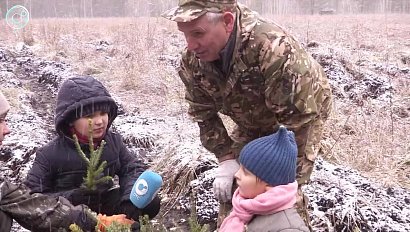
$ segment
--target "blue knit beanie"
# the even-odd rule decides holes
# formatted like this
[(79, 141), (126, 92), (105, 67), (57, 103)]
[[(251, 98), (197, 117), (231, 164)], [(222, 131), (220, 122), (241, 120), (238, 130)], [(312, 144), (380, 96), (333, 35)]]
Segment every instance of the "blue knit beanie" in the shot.
[(276, 133), (256, 139), (245, 145), (241, 151), (239, 160), (242, 165), (253, 174), (273, 187), (280, 185), (285, 185), (294, 182), (296, 177), (297, 146), (295, 140), (294, 132), (287, 130), (284, 126), (280, 126), (279, 130)]

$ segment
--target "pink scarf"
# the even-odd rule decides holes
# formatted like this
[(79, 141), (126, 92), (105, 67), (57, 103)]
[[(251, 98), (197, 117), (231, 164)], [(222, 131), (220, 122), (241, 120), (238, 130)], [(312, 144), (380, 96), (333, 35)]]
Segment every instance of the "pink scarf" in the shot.
[(219, 232), (235, 232), (244, 231), (244, 227), (253, 217), (253, 215), (267, 215), (291, 208), (293, 207), (296, 202), (297, 189), (298, 185), (296, 181), (295, 182), (270, 188), (269, 190), (259, 195), (252, 199), (246, 199), (239, 195), (239, 188), (235, 192), (232, 201), (233, 209), (229, 216), (225, 218), (220, 228)]

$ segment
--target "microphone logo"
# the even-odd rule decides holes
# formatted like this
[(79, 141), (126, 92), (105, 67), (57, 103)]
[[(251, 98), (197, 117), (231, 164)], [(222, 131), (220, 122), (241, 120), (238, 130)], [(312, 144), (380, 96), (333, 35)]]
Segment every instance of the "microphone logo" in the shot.
[(142, 209), (148, 205), (154, 198), (156, 196), (162, 185), (162, 178), (159, 174), (149, 170), (145, 170), (139, 177), (135, 182), (132, 188), (129, 198), (131, 201), (137, 208)]
[(136, 185), (135, 192), (137, 195), (141, 196), (146, 194), (148, 190), (148, 185), (146, 181), (147, 180), (141, 179), (134, 185)]

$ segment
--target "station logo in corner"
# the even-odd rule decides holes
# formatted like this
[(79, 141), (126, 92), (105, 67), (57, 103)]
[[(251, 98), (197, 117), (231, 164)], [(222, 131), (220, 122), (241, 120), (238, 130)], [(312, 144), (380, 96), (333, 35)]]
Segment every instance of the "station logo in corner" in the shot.
[(23, 6), (19, 5), (15, 5), (7, 11), (6, 16), (6, 21), (8, 26), (15, 30), (18, 30), (23, 28), (28, 24), (29, 20), (29, 11)]

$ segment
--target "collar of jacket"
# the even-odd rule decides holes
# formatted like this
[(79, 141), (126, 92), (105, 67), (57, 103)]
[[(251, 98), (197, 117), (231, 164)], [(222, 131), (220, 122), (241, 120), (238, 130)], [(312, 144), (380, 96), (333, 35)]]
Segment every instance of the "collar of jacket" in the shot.
[[(89, 140), (88, 136), (85, 136), (78, 132), (74, 127), (70, 127), (70, 131), (72, 135), (72, 137), (74, 137), (74, 133), (77, 137), (78, 141), (80, 145), (83, 144), (90, 146), (89, 145)], [(99, 138), (93, 138), (93, 143), (94, 149), (97, 149), (100, 145), (105, 135), (105, 132), (104, 135)], [(75, 142), (74, 138), (73, 141)]]
[[(60, 136), (58, 137), (62, 139), (67, 143), (67, 145), (76, 149), (75, 141), (74, 138), (71, 137), (65, 134), (59, 135)], [(90, 150), (89, 143), (84, 143), (80, 141), (79, 140), (79, 144), (82, 151), (86, 154), (87, 158), (89, 158), (89, 154)], [(96, 145), (98, 144), (94, 143), (94, 149), (98, 149), (98, 148), (101, 144), (102, 140), (105, 140), (106, 142), (104, 146), (104, 150), (106, 150), (109, 145), (107, 142), (107, 140), (108, 130), (107, 130), (103, 138), (101, 139), (100, 144), (99, 143), (97, 147)]]
[(222, 72), (225, 77), (230, 71), (230, 70), (232, 63), (232, 58), (234, 51), (236, 43), (237, 31), (237, 17), (235, 20), (234, 28), (224, 48), (219, 52), (220, 59), (214, 62), (214, 63)]
[[(243, 50), (247, 45), (249, 41), (253, 36), (253, 30), (258, 21), (258, 17), (259, 15), (255, 12), (251, 10), (244, 5), (238, 3), (237, 10), (237, 17), (236, 21), (237, 25), (236, 40), (235, 46), (230, 64), (231, 70), (234, 70), (234, 72), (230, 71), (224, 94), (226, 97), (230, 93), (241, 75), (247, 68), (247, 66), (243, 60), (241, 59)], [(235, 68), (232, 68), (232, 64), (236, 66)]]

